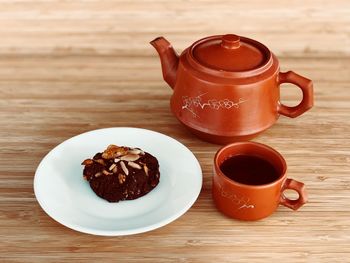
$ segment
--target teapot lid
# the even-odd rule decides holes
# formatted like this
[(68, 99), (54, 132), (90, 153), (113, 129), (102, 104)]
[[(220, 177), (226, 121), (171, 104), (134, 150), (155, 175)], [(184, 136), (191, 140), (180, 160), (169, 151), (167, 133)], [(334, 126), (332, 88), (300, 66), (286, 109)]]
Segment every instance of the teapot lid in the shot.
[(224, 72), (245, 72), (260, 69), (268, 64), (271, 59), (271, 53), (267, 47), (260, 43), (254, 40), (232, 34), (222, 35), (214, 36), (202, 39), (194, 43), (191, 48), (191, 56), (197, 63), (206, 68), (212, 70)]

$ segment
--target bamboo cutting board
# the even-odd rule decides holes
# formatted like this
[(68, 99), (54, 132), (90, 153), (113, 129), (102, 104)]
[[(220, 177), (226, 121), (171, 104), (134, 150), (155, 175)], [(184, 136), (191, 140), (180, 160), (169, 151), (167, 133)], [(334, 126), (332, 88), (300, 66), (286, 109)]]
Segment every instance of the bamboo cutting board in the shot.
[[(0, 0), (0, 262), (253, 262), (348, 262), (350, 255), (350, 57), (350, 6), (349, 1), (218, 1), (123, 1), (89, 0), (68, 1), (48, 0), (44, 1)], [(296, 213), (282, 206), (269, 218), (255, 222), (244, 222), (232, 220), (220, 214), (214, 206), (211, 197), (212, 159), (219, 146), (201, 141), (189, 133), (172, 115), (169, 108), (169, 101), (172, 91), (162, 80), (158, 56), (148, 42), (159, 35), (165, 35), (179, 52), (199, 38), (212, 34), (220, 34), (229, 32), (259, 39), (278, 55), (283, 71), (291, 69), (313, 80), (315, 89), (315, 108), (296, 119), (281, 117), (273, 127), (254, 140), (271, 146), (283, 154), (287, 162), (289, 177), (305, 182), (308, 189), (310, 201)], [(48, 217), (38, 204), (33, 193), (33, 179), (36, 167), (48, 151), (66, 139), (83, 132), (99, 128), (121, 126), (141, 127), (166, 134), (185, 144), (197, 156), (203, 171), (203, 188), (197, 201), (189, 211), (171, 224), (148, 233), (121, 237), (102, 237), (83, 234), (64, 227)], [(293, 86), (285, 85), (282, 90), (282, 100), (289, 105), (295, 104), (301, 96)]]

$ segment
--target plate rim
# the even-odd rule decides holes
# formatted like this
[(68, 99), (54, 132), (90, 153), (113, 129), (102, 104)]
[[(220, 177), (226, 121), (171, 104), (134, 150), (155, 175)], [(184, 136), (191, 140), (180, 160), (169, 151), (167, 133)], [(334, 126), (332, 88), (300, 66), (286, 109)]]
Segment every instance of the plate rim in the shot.
[[(186, 213), (191, 208), (198, 198), (202, 189), (203, 183), (203, 174), (201, 166), (198, 160), (192, 151), (179, 141), (165, 134), (145, 128), (122, 126), (124, 127), (115, 127), (101, 128), (84, 132), (73, 136), (61, 142), (52, 148), (41, 160), (35, 171), (33, 183), (34, 194), (37, 201), (42, 209), (51, 219), (68, 228), (82, 233), (103, 236), (121, 236), (139, 234), (160, 228), (174, 221)], [(78, 224), (68, 223), (62, 217), (54, 215), (50, 212), (50, 210), (40, 197), (40, 190), (38, 190), (38, 181), (39, 173), (41, 168), (57, 147), (74, 139), (77, 137), (91, 133), (96, 133), (108, 130), (122, 130), (125, 129), (130, 129), (153, 133), (159, 136), (164, 136), (174, 142), (181, 145), (185, 149), (193, 156), (199, 173), (198, 180), (198, 186), (193, 189), (194, 194), (190, 200), (178, 212), (155, 223), (141, 227), (131, 229), (117, 230), (102, 230), (84, 227)]]

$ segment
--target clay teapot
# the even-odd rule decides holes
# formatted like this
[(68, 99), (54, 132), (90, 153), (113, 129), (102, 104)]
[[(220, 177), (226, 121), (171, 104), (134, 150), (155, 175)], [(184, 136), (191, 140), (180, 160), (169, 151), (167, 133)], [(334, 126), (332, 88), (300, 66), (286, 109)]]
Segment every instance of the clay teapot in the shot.
[[(178, 56), (169, 42), (164, 37), (159, 37), (150, 42), (158, 52), (160, 57), (164, 79), (174, 91), (170, 103), (172, 112), (177, 118), (182, 123), (201, 139), (218, 144), (224, 144), (236, 141), (248, 140), (272, 126), (281, 115), (293, 118), (298, 116), (313, 107), (313, 86), (312, 81), (291, 71), (285, 72), (280, 72), (279, 62), (276, 56), (264, 45), (252, 39), (231, 34), (210, 36), (197, 41)], [(303, 98), (297, 106), (291, 107), (282, 104), (280, 100), (280, 87), (281, 83), (293, 83), (302, 90)]]

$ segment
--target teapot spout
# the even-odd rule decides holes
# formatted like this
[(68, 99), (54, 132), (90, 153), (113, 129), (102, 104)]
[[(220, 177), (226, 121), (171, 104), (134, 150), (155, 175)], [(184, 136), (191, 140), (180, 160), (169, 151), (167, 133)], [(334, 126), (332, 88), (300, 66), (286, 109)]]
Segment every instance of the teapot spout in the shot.
[(176, 81), (176, 76), (179, 60), (179, 58), (177, 54), (171, 44), (163, 37), (159, 37), (150, 42), (150, 43), (157, 51), (159, 55), (161, 62), (163, 77), (165, 81), (169, 84), (171, 88), (174, 88)]

